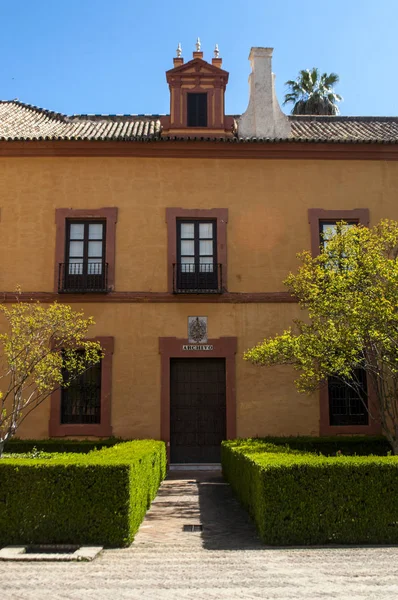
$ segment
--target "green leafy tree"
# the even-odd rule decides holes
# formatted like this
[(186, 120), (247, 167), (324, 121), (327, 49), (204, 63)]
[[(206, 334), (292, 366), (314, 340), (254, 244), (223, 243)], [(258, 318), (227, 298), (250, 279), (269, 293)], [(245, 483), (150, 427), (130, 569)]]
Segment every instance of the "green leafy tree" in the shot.
[(342, 97), (334, 92), (333, 86), (339, 82), (339, 76), (335, 73), (325, 74), (320, 74), (319, 70), (315, 67), (310, 70), (301, 70), (296, 80), (289, 80), (284, 84), (291, 89), (285, 96), (283, 104), (285, 105), (291, 103), (294, 105), (291, 112), (296, 115), (335, 115), (339, 113), (337, 102), (341, 101)]
[[(85, 318), (82, 311), (74, 311), (70, 306), (54, 303), (46, 307), (36, 303), (17, 302), (9, 308), (0, 304), (0, 318), (4, 323), (3, 332), (0, 337), (0, 458), (3, 452), (5, 442), (15, 435), (17, 429), (30, 413), (39, 405), (55, 390), (61, 386), (66, 385), (102, 358), (102, 350), (99, 343), (86, 340), (87, 331), (94, 322), (92, 318)], [(68, 383), (64, 382), (65, 369), (68, 373)]]
[(377, 401), (376, 411), (369, 406), (369, 418), (379, 420), (394, 453), (398, 455), (398, 222), (385, 220), (372, 229), (360, 226), (347, 227), (343, 222), (337, 224), (335, 235), (327, 236), (324, 250), (316, 258), (306, 251), (298, 255), (301, 263), (297, 273), (288, 275), (285, 283), (292, 294), (298, 299), (300, 306), (306, 313), (305, 320), (297, 320), (292, 327), (275, 337), (265, 340), (245, 353), (245, 358), (255, 364), (260, 365), (291, 364), (300, 373), (296, 382), (299, 391), (312, 393), (331, 376), (337, 377), (361, 395), (362, 391), (360, 384), (353, 376), (355, 369), (361, 368), (365, 370)]

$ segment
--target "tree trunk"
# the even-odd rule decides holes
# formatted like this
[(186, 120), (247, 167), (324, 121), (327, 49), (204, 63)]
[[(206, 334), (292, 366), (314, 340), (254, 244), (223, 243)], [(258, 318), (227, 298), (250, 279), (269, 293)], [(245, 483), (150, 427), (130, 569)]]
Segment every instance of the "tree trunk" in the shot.
[(390, 440), (391, 448), (392, 446), (392, 451), (394, 455), (398, 455), (398, 438), (395, 436), (391, 442)]
[(0, 440), (0, 459), (1, 459), (3, 454), (5, 442), (5, 440)]

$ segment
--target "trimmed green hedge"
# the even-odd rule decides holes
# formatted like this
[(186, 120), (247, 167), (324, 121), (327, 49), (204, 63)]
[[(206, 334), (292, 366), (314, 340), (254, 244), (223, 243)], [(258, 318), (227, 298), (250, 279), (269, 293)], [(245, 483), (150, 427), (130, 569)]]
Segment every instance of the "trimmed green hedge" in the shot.
[(338, 453), (345, 455), (355, 455), (366, 456), (370, 455), (387, 456), (392, 448), (384, 436), (342, 436), (320, 437), (301, 436), (299, 437), (278, 437), (256, 438), (255, 441), (268, 443), (285, 446), (287, 445), (292, 449), (303, 451), (314, 452), (327, 456), (334, 456)]
[(222, 472), (241, 502), (251, 515), (264, 542), (270, 545), (363, 544), (398, 543), (398, 457), (352, 456), (325, 457), (292, 449), (287, 446), (277, 446), (263, 440), (236, 440), (222, 443)]
[(29, 440), (13, 438), (5, 444), (5, 452), (15, 454), (30, 453), (35, 449), (40, 452), (51, 452), (62, 453), (66, 452), (81, 453), (87, 453), (94, 450), (113, 446), (124, 441), (118, 438), (112, 438), (93, 440), (79, 440), (61, 439), (57, 438), (53, 439), (33, 440)]
[[(293, 449), (315, 452), (328, 456), (335, 456), (337, 452), (347, 455), (373, 455), (386, 456), (391, 449), (389, 444), (384, 436), (345, 436), (323, 437), (302, 437), (278, 437), (258, 438), (258, 442), (265, 442), (283, 446), (287, 444)], [(40, 452), (70, 452), (87, 453), (95, 449), (112, 446), (125, 440), (118, 438), (111, 438), (95, 440), (88, 439), (84, 440), (58, 439), (29, 440), (13, 438), (5, 445), (5, 453), (30, 453), (34, 449)]]
[(19, 544), (92, 544), (113, 547), (128, 546), (132, 541), (166, 471), (166, 456), (164, 443), (150, 440), (123, 443), (87, 454), (57, 454), (42, 459), (6, 458), (0, 460), (0, 545)]

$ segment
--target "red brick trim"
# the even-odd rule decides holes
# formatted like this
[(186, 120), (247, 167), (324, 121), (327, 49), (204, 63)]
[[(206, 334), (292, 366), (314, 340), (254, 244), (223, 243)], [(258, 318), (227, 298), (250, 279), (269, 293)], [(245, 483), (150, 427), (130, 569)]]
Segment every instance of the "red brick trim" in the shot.
[[(161, 337), (159, 340), (159, 351), (161, 355), (161, 438), (166, 444), (169, 457), (170, 445), (170, 358), (197, 358), (201, 355), (194, 351), (186, 351), (182, 350), (182, 346), (187, 343), (187, 339), (180, 339), (173, 337)], [(205, 352), (206, 358), (226, 358), (226, 423), (227, 439), (234, 439), (236, 436), (236, 377), (235, 356), (237, 349), (237, 337), (220, 337), (222, 338), (209, 339), (207, 343), (213, 346), (213, 350)]]
[(107, 437), (112, 436), (111, 415), (112, 375), (112, 363), (114, 348), (114, 338), (110, 337), (98, 336), (90, 340), (100, 342), (105, 354), (102, 360), (101, 377), (101, 423), (97, 424), (61, 424), (61, 390), (60, 388), (53, 392), (51, 396), (50, 418), (49, 425), (49, 437), (76, 436), (84, 436)]
[[(166, 219), (168, 231), (168, 256), (167, 260), (168, 278), (168, 292), (173, 293), (173, 264), (177, 262), (177, 219), (215, 219), (217, 222), (217, 262), (221, 264), (223, 287), (227, 291), (227, 238), (226, 227), (228, 220), (228, 208), (200, 209), (189, 209), (169, 207), (166, 210)], [(208, 302), (208, 297), (202, 300)], [(202, 297), (202, 294), (197, 295)], [(197, 302), (196, 294), (195, 298)]]
[(317, 256), (320, 250), (319, 225), (321, 221), (336, 221), (341, 220), (358, 223), (368, 227), (370, 218), (369, 209), (365, 208), (346, 210), (326, 210), (319, 208), (314, 208), (312, 209), (308, 209), (308, 219), (310, 224), (311, 246), (312, 255)]
[[(224, 95), (229, 75), (225, 70), (205, 62), (199, 56), (197, 60), (193, 60), (173, 68), (166, 72), (166, 77), (170, 91), (170, 114), (160, 117), (162, 128), (162, 137), (175, 134), (182, 137), (197, 136), (232, 137), (231, 119), (224, 115)], [(207, 125), (203, 127), (187, 127), (187, 94), (198, 93), (207, 93)]]
[(212, 141), (192, 140), (168, 140), (144, 142), (138, 141), (107, 141), (73, 140), (33, 141), (0, 141), (0, 156), (87, 156), (91, 158), (101, 156), (129, 156), (171, 158), (210, 158), (214, 157), (218, 159), (281, 159), (334, 160), (387, 160), (398, 161), (398, 144), (361, 143), (287, 142), (265, 143), (248, 142), (242, 143), (221, 143), (216, 140)]
[[(381, 425), (377, 418), (379, 411), (377, 406), (377, 402), (373, 388), (370, 383), (368, 377), (368, 393), (369, 421), (369, 425), (343, 426), (331, 426), (329, 418), (329, 396), (327, 383), (324, 383), (321, 387), (319, 392), (320, 398), (320, 435), (326, 435), (330, 436), (335, 435), (344, 434), (348, 435), (353, 434), (372, 435), (381, 434), (382, 430)], [(371, 418), (370, 414), (374, 417), (375, 418)]]
[(55, 211), (56, 237), (54, 276), (54, 291), (58, 292), (58, 286), (59, 264), (65, 262), (65, 241), (66, 229), (65, 225), (66, 219), (106, 219), (106, 255), (105, 260), (108, 264), (108, 286), (110, 290), (114, 290), (115, 268), (115, 237), (118, 208), (114, 207), (108, 207), (97, 209), (83, 209), (57, 208)]
[(221, 294), (183, 294), (179, 295), (167, 292), (141, 292), (128, 291), (124, 292), (111, 292), (108, 294), (84, 294), (80, 295), (72, 294), (63, 294), (59, 295), (53, 292), (22, 292), (20, 295), (15, 292), (0, 292), (0, 299), (2, 303), (15, 303), (16, 301), (31, 302), (39, 302), (50, 303), (56, 301), (60, 303), (74, 304), (95, 303), (205, 303), (239, 304), (242, 303), (297, 303), (297, 299), (288, 292), (258, 292), (252, 293), (228, 292)]

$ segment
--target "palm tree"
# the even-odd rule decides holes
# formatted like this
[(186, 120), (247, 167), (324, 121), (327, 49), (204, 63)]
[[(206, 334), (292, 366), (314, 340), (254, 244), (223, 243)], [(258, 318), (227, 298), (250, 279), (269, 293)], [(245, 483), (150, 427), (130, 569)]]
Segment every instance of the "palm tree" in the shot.
[(336, 73), (324, 74), (320, 75), (319, 70), (315, 67), (310, 70), (301, 70), (296, 80), (289, 80), (284, 84), (290, 87), (290, 92), (286, 94), (283, 104), (294, 103), (292, 114), (299, 115), (335, 115), (339, 113), (338, 107), (336, 103), (342, 100), (342, 97), (333, 91), (333, 86), (339, 82), (339, 77)]

